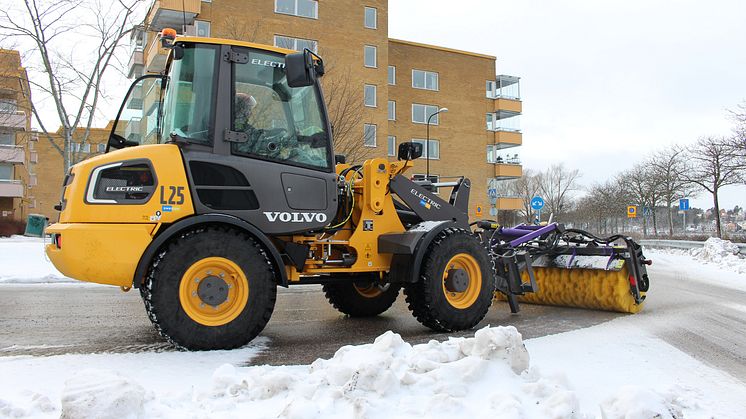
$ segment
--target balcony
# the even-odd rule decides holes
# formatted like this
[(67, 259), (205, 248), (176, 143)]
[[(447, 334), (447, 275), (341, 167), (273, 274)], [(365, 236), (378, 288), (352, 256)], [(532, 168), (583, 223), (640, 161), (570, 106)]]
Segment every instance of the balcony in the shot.
[(132, 118), (127, 124), (124, 137), (130, 141), (134, 141), (139, 143), (141, 138), (141, 126), (140, 124), (141, 118)]
[(142, 48), (135, 48), (133, 51), (128, 64), (128, 78), (134, 78), (138, 77), (143, 74), (144, 66), (144, 54)]
[(506, 75), (497, 75), (494, 81), (491, 80), (487, 82), (486, 91), (486, 97), (490, 99), (504, 99), (516, 101), (520, 101), (521, 98), (520, 93), (520, 78), (518, 77)]
[(512, 163), (506, 163), (496, 162), (494, 165), (494, 178), (498, 180), (502, 180), (518, 178), (522, 176), (522, 167), (519, 162), (518, 164)]
[(145, 70), (149, 73), (159, 73), (164, 70), (168, 54), (168, 50), (161, 47), (160, 39), (154, 35), (149, 43), (144, 55), (145, 57)]
[(523, 198), (519, 197), (498, 197), (496, 203), (496, 207), (500, 210), (519, 210), (524, 208)]
[(503, 130), (494, 132), (494, 146), (497, 150), (510, 148), (522, 145), (522, 133), (514, 131), (501, 131)]
[(180, 32), (184, 25), (190, 25), (194, 23), (194, 19), (201, 11), (201, 6), (202, 0), (156, 0), (147, 16), (146, 21), (150, 30), (160, 31), (164, 28), (168, 27), (176, 29)]
[(18, 198), (22, 198), (24, 190), (22, 183), (18, 180), (6, 180), (0, 179), (0, 197)]
[(486, 125), (486, 129), (489, 131), (500, 131), (521, 133), (520, 122), (520, 113), (510, 111), (500, 110), (496, 112), (487, 114)]
[(518, 100), (502, 98), (496, 98), (494, 101), (494, 110), (498, 112), (508, 112), (516, 114), (520, 114), (522, 111), (522, 102)]
[(4, 127), (21, 130), (26, 130), (26, 121), (27, 123), (26, 113), (23, 111), (16, 111), (12, 112), (0, 112), (0, 127)]
[(9, 145), (0, 145), (0, 162), (5, 162), (15, 164), (25, 164), (25, 151), (23, 146)]

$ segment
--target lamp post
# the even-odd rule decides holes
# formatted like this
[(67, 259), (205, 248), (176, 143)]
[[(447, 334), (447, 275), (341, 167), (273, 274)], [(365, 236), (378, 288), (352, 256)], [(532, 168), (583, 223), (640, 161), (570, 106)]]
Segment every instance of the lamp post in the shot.
[(426, 164), (426, 180), (429, 181), (429, 165), (430, 157), (429, 140), (430, 142), (429, 129), (431, 120), (434, 116), (448, 111), (448, 108), (443, 107), (438, 110), (438, 111), (430, 115), (427, 120), (427, 124), (426, 151), (426, 157), (427, 155)]

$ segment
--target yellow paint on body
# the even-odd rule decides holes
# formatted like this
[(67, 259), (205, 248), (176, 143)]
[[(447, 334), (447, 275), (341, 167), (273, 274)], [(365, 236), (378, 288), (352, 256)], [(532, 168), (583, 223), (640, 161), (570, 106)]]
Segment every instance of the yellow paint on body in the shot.
[(82, 281), (119, 286), (131, 286), (136, 268), (141, 256), (152, 239), (151, 234), (155, 228), (155, 224), (114, 224), (56, 223), (47, 228), (47, 234), (61, 234), (62, 249), (58, 249), (55, 244), (46, 244), (46, 253), (57, 269), (66, 276)]
[[(60, 215), (60, 221), (48, 227), (45, 233), (61, 235), (62, 248), (58, 249), (54, 244), (46, 245), (46, 253), (57, 269), (67, 276), (82, 281), (121, 286), (131, 286), (137, 264), (161, 223), (172, 223), (193, 214), (194, 209), (180, 152), (177, 145), (170, 144), (145, 145), (119, 150), (85, 160), (72, 167), (73, 181), (64, 189), (65, 208)], [(148, 202), (141, 204), (93, 204), (85, 202), (92, 172), (99, 166), (130, 160), (149, 160), (155, 173), (156, 189)], [(181, 188), (183, 203), (170, 205), (170, 211), (164, 211), (160, 190), (161, 185), (168, 191), (170, 187)], [(170, 192), (166, 192), (164, 199), (171, 199)]]

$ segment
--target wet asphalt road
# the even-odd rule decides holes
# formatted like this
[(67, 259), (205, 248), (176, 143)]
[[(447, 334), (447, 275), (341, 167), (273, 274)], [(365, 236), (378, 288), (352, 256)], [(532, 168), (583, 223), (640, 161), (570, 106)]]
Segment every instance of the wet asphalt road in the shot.
[[(688, 276), (688, 272), (669, 267), (665, 270), (653, 266), (650, 270), (653, 289), (643, 312), (635, 316), (588, 310), (556, 307), (523, 305), (520, 315), (511, 315), (505, 302), (495, 303), (481, 325), (515, 325), (526, 339), (592, 326), (619, 317), (624, 317), (705, 363), (728, 372), (746, 383), (746, 297), (746, 293), (693, 281)], [(123, 293), (115, 288), (84, 285), (2, 285), (0, 289), (0, 356), (25, 355), (52, 355), (70, 353), (164, 351), (172, 350), (153, 330), (137, 292)], [(402, 295), (388, 312), (376, 318), (355, 319), (342, 316), (327, 303), (319, 287), (304, 286), (280, 291), (273, 317), (261, 335), (269, 338), (266, 351), (252, 360), (250, 364), (307, 364), (320, 357), (329, 358), (341, 345), (370, 343), (375, 337), (388, 330), (396, 331), (411, 343), (421, 343), (433, 339), (473, 335), (473, 331), (447, 334), (434, 333), (417, 322), (409, 312)]]

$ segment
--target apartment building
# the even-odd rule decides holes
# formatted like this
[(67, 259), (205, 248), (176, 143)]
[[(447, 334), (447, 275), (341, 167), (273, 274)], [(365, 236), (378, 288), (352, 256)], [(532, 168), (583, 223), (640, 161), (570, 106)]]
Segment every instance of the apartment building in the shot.
[(30, 90), (26, 70), (22, 67), (19, 51), (0, 49), (0, 221), (7, 219), (21, 219), (27, 214), (28, 204), (26, 200), (27, 190), (30, 186), (29, 167), (35, 161), (36, 155), (28, 152), (28, 145), (31, 135)]
[(388, 0), (355, 1), (351, 0), (156, 0), (151, 4), (144, 22), (132, 35), (129, 77), (162, 72), (168, 53), (158, 44), (157, 33), (167, 26), (187, 35), (236, 39), (300, 50), (307, 47), (323, 57), (328, 70), (327, 79), (344, 76), (358, 92), (362, 107), (353, 140), (366, 149), (366, 155), (395, 158), (397, 144), (407, 141), (427, 142), (428, 130), (430, 140), (424, 156), (415, 163), (413, 175), (424, 179), (429, 166), (430, 178), (444, 181), (457, 176), (468, 176), (472, 182), (470, 216), (487, 218), (499, 209), (520, 209), (521, 201), (518, 197), (496, 196), (497, 182), (522, 176), (522, 168), (516, 147), (523, 143), (518, 117), (523, 112), (518, 77), (495, 75), (496, 57), (477, 53), (388, 38)]

